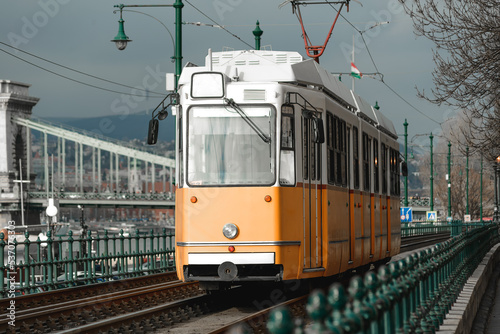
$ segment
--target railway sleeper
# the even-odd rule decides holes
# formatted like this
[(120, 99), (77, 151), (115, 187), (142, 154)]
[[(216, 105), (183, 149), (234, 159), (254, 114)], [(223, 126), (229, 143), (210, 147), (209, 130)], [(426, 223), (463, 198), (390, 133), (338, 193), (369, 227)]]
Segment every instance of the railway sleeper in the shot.
[(46, 326), (52, 330), (59, 329), (60, 329), (59, 320), (52, 317), (50, 315), (46, 321)]

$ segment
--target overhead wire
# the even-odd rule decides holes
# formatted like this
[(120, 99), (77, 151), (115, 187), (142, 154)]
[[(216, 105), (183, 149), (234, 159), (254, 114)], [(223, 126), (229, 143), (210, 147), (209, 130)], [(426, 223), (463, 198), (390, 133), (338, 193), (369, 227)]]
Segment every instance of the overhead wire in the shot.
[[(130, 86), (116, 82), (80, 71), (76, 69), (60, 64), (45, 58), (41, 57), (29, 52), (23, 50), (0, 41), (0, 44), (11, 48), (15, 50), (33, 57), (49, 63), (77, 73), (83, 75), (99, 80), (120, 86), (150, 93), (159, 95), (164, 96), (165, 94), (157, 92), (153, 92), (145, 90), (144, 89)], [(9, 52), (2, 49), (0, 50), (18, 59), (43, 70), (46, 70), (45, 68), (36, 65), (20, 57), (16, 56)], [(58, 74), (49, 70), (46, 71), (51, 73), (76, 82), (81, 83), (80, 81)], [(96, 88), (100, 87), (90, 84), (85, 85)], [(103, 88), (101, 89), (113, 92), (118, 92), (116, 91)], [(139, 96), (145, 96), (126, 93), (122, 93), (125, 94)]]
[[(340, 14), (341, 17), (355, 30), (359, 33), (361, 37), (372, 63), (375, 68), (377, 73), (382, 77), (379, 79), (387, 88), (408, 105), (419, 113), (433, 122), (441, 126), (443, 122), (439, 122), (435, 120), (421, 111), (404, 98), (385, 82), (383, 74), (379, 70), (376, 64), (368, 46), (363, 36), (363, 32), (354, 26), (344, 15)], [(331, 3), (328, 3), (328, 0), (324, 0), (329, 4), (332, 9), (337, 10)]]
[(5, 50), (1, 49), (0, 50), (0, 51), (5, 53), (11, 56), (29, 64), (33, 66), (42, 70), (63, 78), (83, 85), (101, 90), (115, 93), (128, 95), (133, 96), (139, 96), (144, 97), (144, 94), (139, 94), (127, 93), (101, 87), (91, 84), (75, 79), (69, 77), (56, 72), (45, 68), (13, 54)]
[(223, 30), (227, 32), (229, 34), (248, 46), (253, 49), (254, 47), (240, 38), (240, 37), (226, 29), (225, 27), (214, 20), (204, 13), (202, 11), (192, 4), (187, 0), (184, 1), (204, 16)]

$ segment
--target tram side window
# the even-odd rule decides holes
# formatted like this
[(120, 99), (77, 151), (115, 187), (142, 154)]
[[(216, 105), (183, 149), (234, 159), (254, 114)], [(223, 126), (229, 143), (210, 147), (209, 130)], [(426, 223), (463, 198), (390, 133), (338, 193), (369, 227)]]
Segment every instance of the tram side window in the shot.
[(327, 115), (327, 176), (329, 184), (334, 184), (335, 180), (335, 154), (334, 150), (335, 134), (335, 129), (334, 118), (332, 114), (328, 112)]
[(334, 119), (335, 129), (335, 143), (334, 147), (335, 153), (335, 183), (338, 185), (342, 184), (341, 169), (342, 160), (341, 162), (342, 139), (342, 129), (341, 125), (342, 121), (337, 117), (335, 115)]
[(393, 149), (391, 149), (389, 150), (390, 160), (390, 194), (393, 195), (395, 194), (395, 187), (394, 189), (395, 182), (394, 163), (394, 156)]
[(359, 166), (359, 145), (358, 128), (354, 126), (353, 129), (353, 159), (354, 187), (355, 189), (359, 189), (360, 185)]
[(370, 151), (371, 141), (369, 136), (365, 133), (364, 132), (362, 137), (363, 157), (363, 173), (364, 183), (363, 183), (365, 192), (366, 191), (370, 191)]
[(373, 157), (374, 163), (374, 192), (377, 193), (379, 192), (379, 170), (378, 151), (378, 140), (374, 139), (373, 142), (373, 151), (374, 159)]
[(321, 163), (320, 159), (321, 155), (321, 145), (312, 141), (312, 133), (311, 119), (304, 124), (303, 129), (303, 159), (304, 163), (303, 166), (303, 173), (304, 179), (316, 180), (320, 180), (321, 173), (320, 171)]
[(316, 180), (320, 180), (320, 155), (320, 151), (321, 147), (320, 144), (312, 142), (311, 135), (311, 127), (309, 123), (305, 123), (303, 126), (303, 175), (304, 179)]
[(387, 194), (387, 157), (386, 146), (383, 142), (381, 145), (381, 162), (382, 182), (382, 194)]
[(395, 151), (396, 169), (395, 173), (396, 175), (396, 195), (400, 196), (400, 168), (399, 151)]
[(346, 134), (346, 124), (344, 120), (337, 118), (336, 121), (337, 137), (336, 135), (337, 142), (335, 146), (336, 150), (336, 183), (345, 187), (347, 183), (347, 178), (346, 171), (347, 173), (346, 162), (346, 142), (345, 138)]
[[(288, 114), (283, 112), (281, 119), (281, 140), (280, 173), (280, 177), (279, 177), (281, 185), (295, 185), (295, 174), (294, 143), (295, 139), (294, 128), (294, 118), (293, 113)], [(293, 109), (289, 111), (293, 112)]]
[(400, 195), (399, 164), (399, 152), (393, 149), (390, 149), (390, 171), (391, 177), (390, 175), (391, 181), (391, 195)]

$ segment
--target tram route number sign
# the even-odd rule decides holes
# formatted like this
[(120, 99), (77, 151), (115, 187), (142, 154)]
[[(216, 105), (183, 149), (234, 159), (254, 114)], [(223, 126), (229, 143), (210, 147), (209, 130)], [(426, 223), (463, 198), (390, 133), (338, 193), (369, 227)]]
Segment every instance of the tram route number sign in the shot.
[(401, 207), (400, 210), (400, 216), (401, 222), (412, 222), (412, 208), (410, 207)]

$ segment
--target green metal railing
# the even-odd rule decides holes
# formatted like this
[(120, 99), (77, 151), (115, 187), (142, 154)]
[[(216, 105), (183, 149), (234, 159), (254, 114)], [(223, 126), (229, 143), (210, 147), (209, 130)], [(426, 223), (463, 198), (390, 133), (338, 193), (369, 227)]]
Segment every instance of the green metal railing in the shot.
[(429, 234), (436, 234), (444, 232), (450, 232), (450, 236), (457, 236), (463, 232), (490, 224), (492, 222), (478, 222), (464, 223), (458, 220), (450, 222), (444, 221), (428, 221), (412, 223), (401, 223), (401, 237), (408, 237)]
[[(162, 200), (175, 201), (175, 193), (171, 192), (151, 193), (142, 193), (102, 192), (96, 193), (88, 192), (84, 193), (74, 192), (55, 192), (53, 195), (54, 198), (59, 199), (72, 199), (77, 200), (81, 199), (90, 200)], [(43, 199), (47, 197), (47, 192), (29, 192), (28, 195), (29, 198), (37, 199), (41, 198)]]
[[(437, 331), (468, 278), (492, 246), (500, 241), (497, 224), (490, 225), (473, 229), (469, 229), (457, 236), (443, 243), (436, 245), (380, 268), (378, 273), (368, 272), (363, 279), (358, 276), (351, 279), (347, 292), (340, 284), (336, 283), (331, 286), (326, 296), (322, 291), (315, 291), (310, 295), (306, 310), (312, 322), (308, 333), (423, 333), (433, 333)], [(271, 334), (305, 333), (303, 327), (295, 327), (289, 310), (285, 308), (278, 308), (271, 313), (267, 326)]]
[[(28, 231), (24, 236), (24, 240), (18, 241), (23, 238), (13, 234), (5, 235), (0, 232), (0, 256), (2, 260), (0, 268), (0, 286), (3, 287), (2, 296), (5, 297), (14, 290), (19, 294), (35, 293), (42, 290), (47, 291), (59, 288), (95, 283), (119, 279), (127, 277), (135, 277), (150, 273), (175, 270), (174, 253), (174, 246), (175, 238), (173, 234), (167, 234), (167, 229), (160, 233), (154, 234), (152, 230), (148, 233), (141, 234), (137, 229), (133, 235), (125, 235), (122, 229), (119, 234), (110, 235), (106, 230), (103, 236), (93, 236), (91, 231), (84, 235), (74, 238), (71, 230), (68, 235), (57, 235), (53, 238), (50, 232), (47, 232), (47, 240), (41, 240), (39, 236), (35, 241), (30, 241)], [(13, 289), (10, 283), (16, 282)]]

